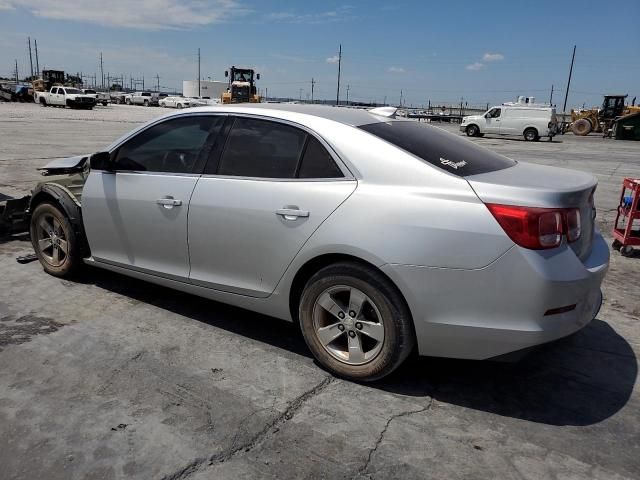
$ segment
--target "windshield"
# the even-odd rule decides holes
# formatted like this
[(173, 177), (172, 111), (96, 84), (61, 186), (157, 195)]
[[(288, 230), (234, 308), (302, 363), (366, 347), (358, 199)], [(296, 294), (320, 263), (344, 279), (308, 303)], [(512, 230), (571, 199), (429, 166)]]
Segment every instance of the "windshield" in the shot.
[(85, 88), (84, 93), (89, 94), (95, 94), (98, 93), (94, 90), (90, 89), (86, 89)]
[(458, 137), (437, 127), (429, 126), (413, 121), (390, 121), (375, 123), (358, 127), (414, 155), (425, 162), (458, 176), (466, 176), (490, 172), (507, 168), (517, 164), (513, 160), (476, 145), (470, 141)]
[(74, 88), (66, 88), (64, 89), (66, 94), (79, 94), (83, 93), (79, 90)]
[(251, 72), (246, 70), (235, 70), (234, 72), (234, 76), (233, 81), (250, 82), (251, 78)]

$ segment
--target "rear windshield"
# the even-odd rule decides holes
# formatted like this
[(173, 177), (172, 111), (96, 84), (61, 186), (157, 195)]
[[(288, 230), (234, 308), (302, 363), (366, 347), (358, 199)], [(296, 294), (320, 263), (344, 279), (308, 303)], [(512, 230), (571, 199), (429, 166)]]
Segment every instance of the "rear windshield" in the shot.
[(490, 172), (507, 168), (517, 164), (513, 160), (481, 147), (468, 140), (464, 139), (438, 128), (412, 121), (388, 121), (359, 126), (360, 128), (414, 155), (428, 163), (458, 176), (466, 176)]

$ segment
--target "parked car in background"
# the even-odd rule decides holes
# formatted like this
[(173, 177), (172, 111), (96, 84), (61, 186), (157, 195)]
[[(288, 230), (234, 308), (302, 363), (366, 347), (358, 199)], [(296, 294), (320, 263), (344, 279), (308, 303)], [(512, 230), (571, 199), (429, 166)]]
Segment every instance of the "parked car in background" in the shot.
[(542, 137), (548, 137), (550, 141), (557, 132), (557, 121), (555, 108), (545, 105), (506, 103), (499, 106), (494, 106), (482, 115), (464, 116), (459, 129), (468, 136), (482, 136), (486, 134), (523, 136), (526, 141), (535, 141)]
[(31, 241), (45, 272), (62, 277), (70, 275), (85, 263), (298, 323), (307, 344), (318, 362), (335, 374), (354, 380), (372, 381), (391, 373), (416, 349), (422, 355), (475, 359), (491, 358), (561, 338), (586, 326), (596, 316), (602, 300), (600, 287), (609, 265), (609, 247), (595, 226), (593, 195), (598, 181), (590, 174), (511, 160), (434, 126), (394, 117), (395, 108), (380, 108), (369, 111), (312, 105), (258, 104), (196, 108), (164, 116), (132, 131), (98, 153), (53, 161), (44, 172), (84, 183), (79, 197), (51, 180), (34, 188), (30, 209)]
[(93, 89), (82, 89), (82, 93), (85, 95), (90, 96), (96, 99), (96, 103), (100, 103), (105, 107), (111, 100), (110, 94), (106, 92), (99, 92)]
[(111, 103), (120, 104), (124, 104), (125, 102), (125, 98), (128, 94), (126, 92), (118, 91), (111, 91), (110, 94)]
[(76, 88), (59, 86), (53, 86), (49, 92), (40, 92), (39, 97), (39, 103), (43, 106), (58, 106), (81, 109), (92, 109), (96, 103), (96, 99), (92, 96), (84, 94), (82, 91)]
[(158, 95), (151, 92), (136, 92), (125, 95), (125, 103), (129, 105), (141, 105), (149, 107), (150, 106), (158, 106), (159, 102)]
[(178, 109), (189, 107), (191, 106), (190, 99), (180, 96), (167, 96), (160, 99), (158, 104), (162, 107), (171, 108), (180, 108)]
[(190, 97), (189, 99), (191, 107), (210, 106), (220, 105), (222, 103), (220, 99), (212, 99), (208, 97)]

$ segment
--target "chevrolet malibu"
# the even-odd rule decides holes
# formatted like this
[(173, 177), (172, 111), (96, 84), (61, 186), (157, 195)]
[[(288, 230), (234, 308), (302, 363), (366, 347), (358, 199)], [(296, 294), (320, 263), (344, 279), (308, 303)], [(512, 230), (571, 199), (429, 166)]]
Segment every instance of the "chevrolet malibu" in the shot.
[(171, 114), (145, 124), (96, 154), (53, 161), (43, 171), (51, 177), (34, 188), (29, 210), (32, 244), (45, 271), (55, 276), (71, 276), (84, 263), (297, 323), (316, 361), (338, 376), (361, 381), (377, 380), (395, 370), (415, 348), (422, 355), (485, 360), (564, 337), (587, 325), (596, 315), (602, 299), (600, 287), (609, 263), (608, 247), (594, 224), (596, 179), (585, 173), (513, 161), (440, 129), (408, 120), (394, 119), (394, 109), (358, 110), (319, 106), (259, 104), (196, 108)]

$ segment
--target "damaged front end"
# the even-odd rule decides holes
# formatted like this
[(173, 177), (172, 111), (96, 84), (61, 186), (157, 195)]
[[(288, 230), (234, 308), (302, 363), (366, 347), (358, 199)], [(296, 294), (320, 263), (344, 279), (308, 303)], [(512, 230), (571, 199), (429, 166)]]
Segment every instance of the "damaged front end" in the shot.
[(6, 197), (2, 200), (0, 195), (0, 235), (22, 233), (29, 231), (29, 220), (32, 202), (42, 192), (48, 190), (48, 185), (64, 190), (79, 206), (83, 187), (89, 172), (89, 155), (77, 156), (57, 159), (38, 169), (47, 179), (38, 183), (29, 195), (18, 198)]

